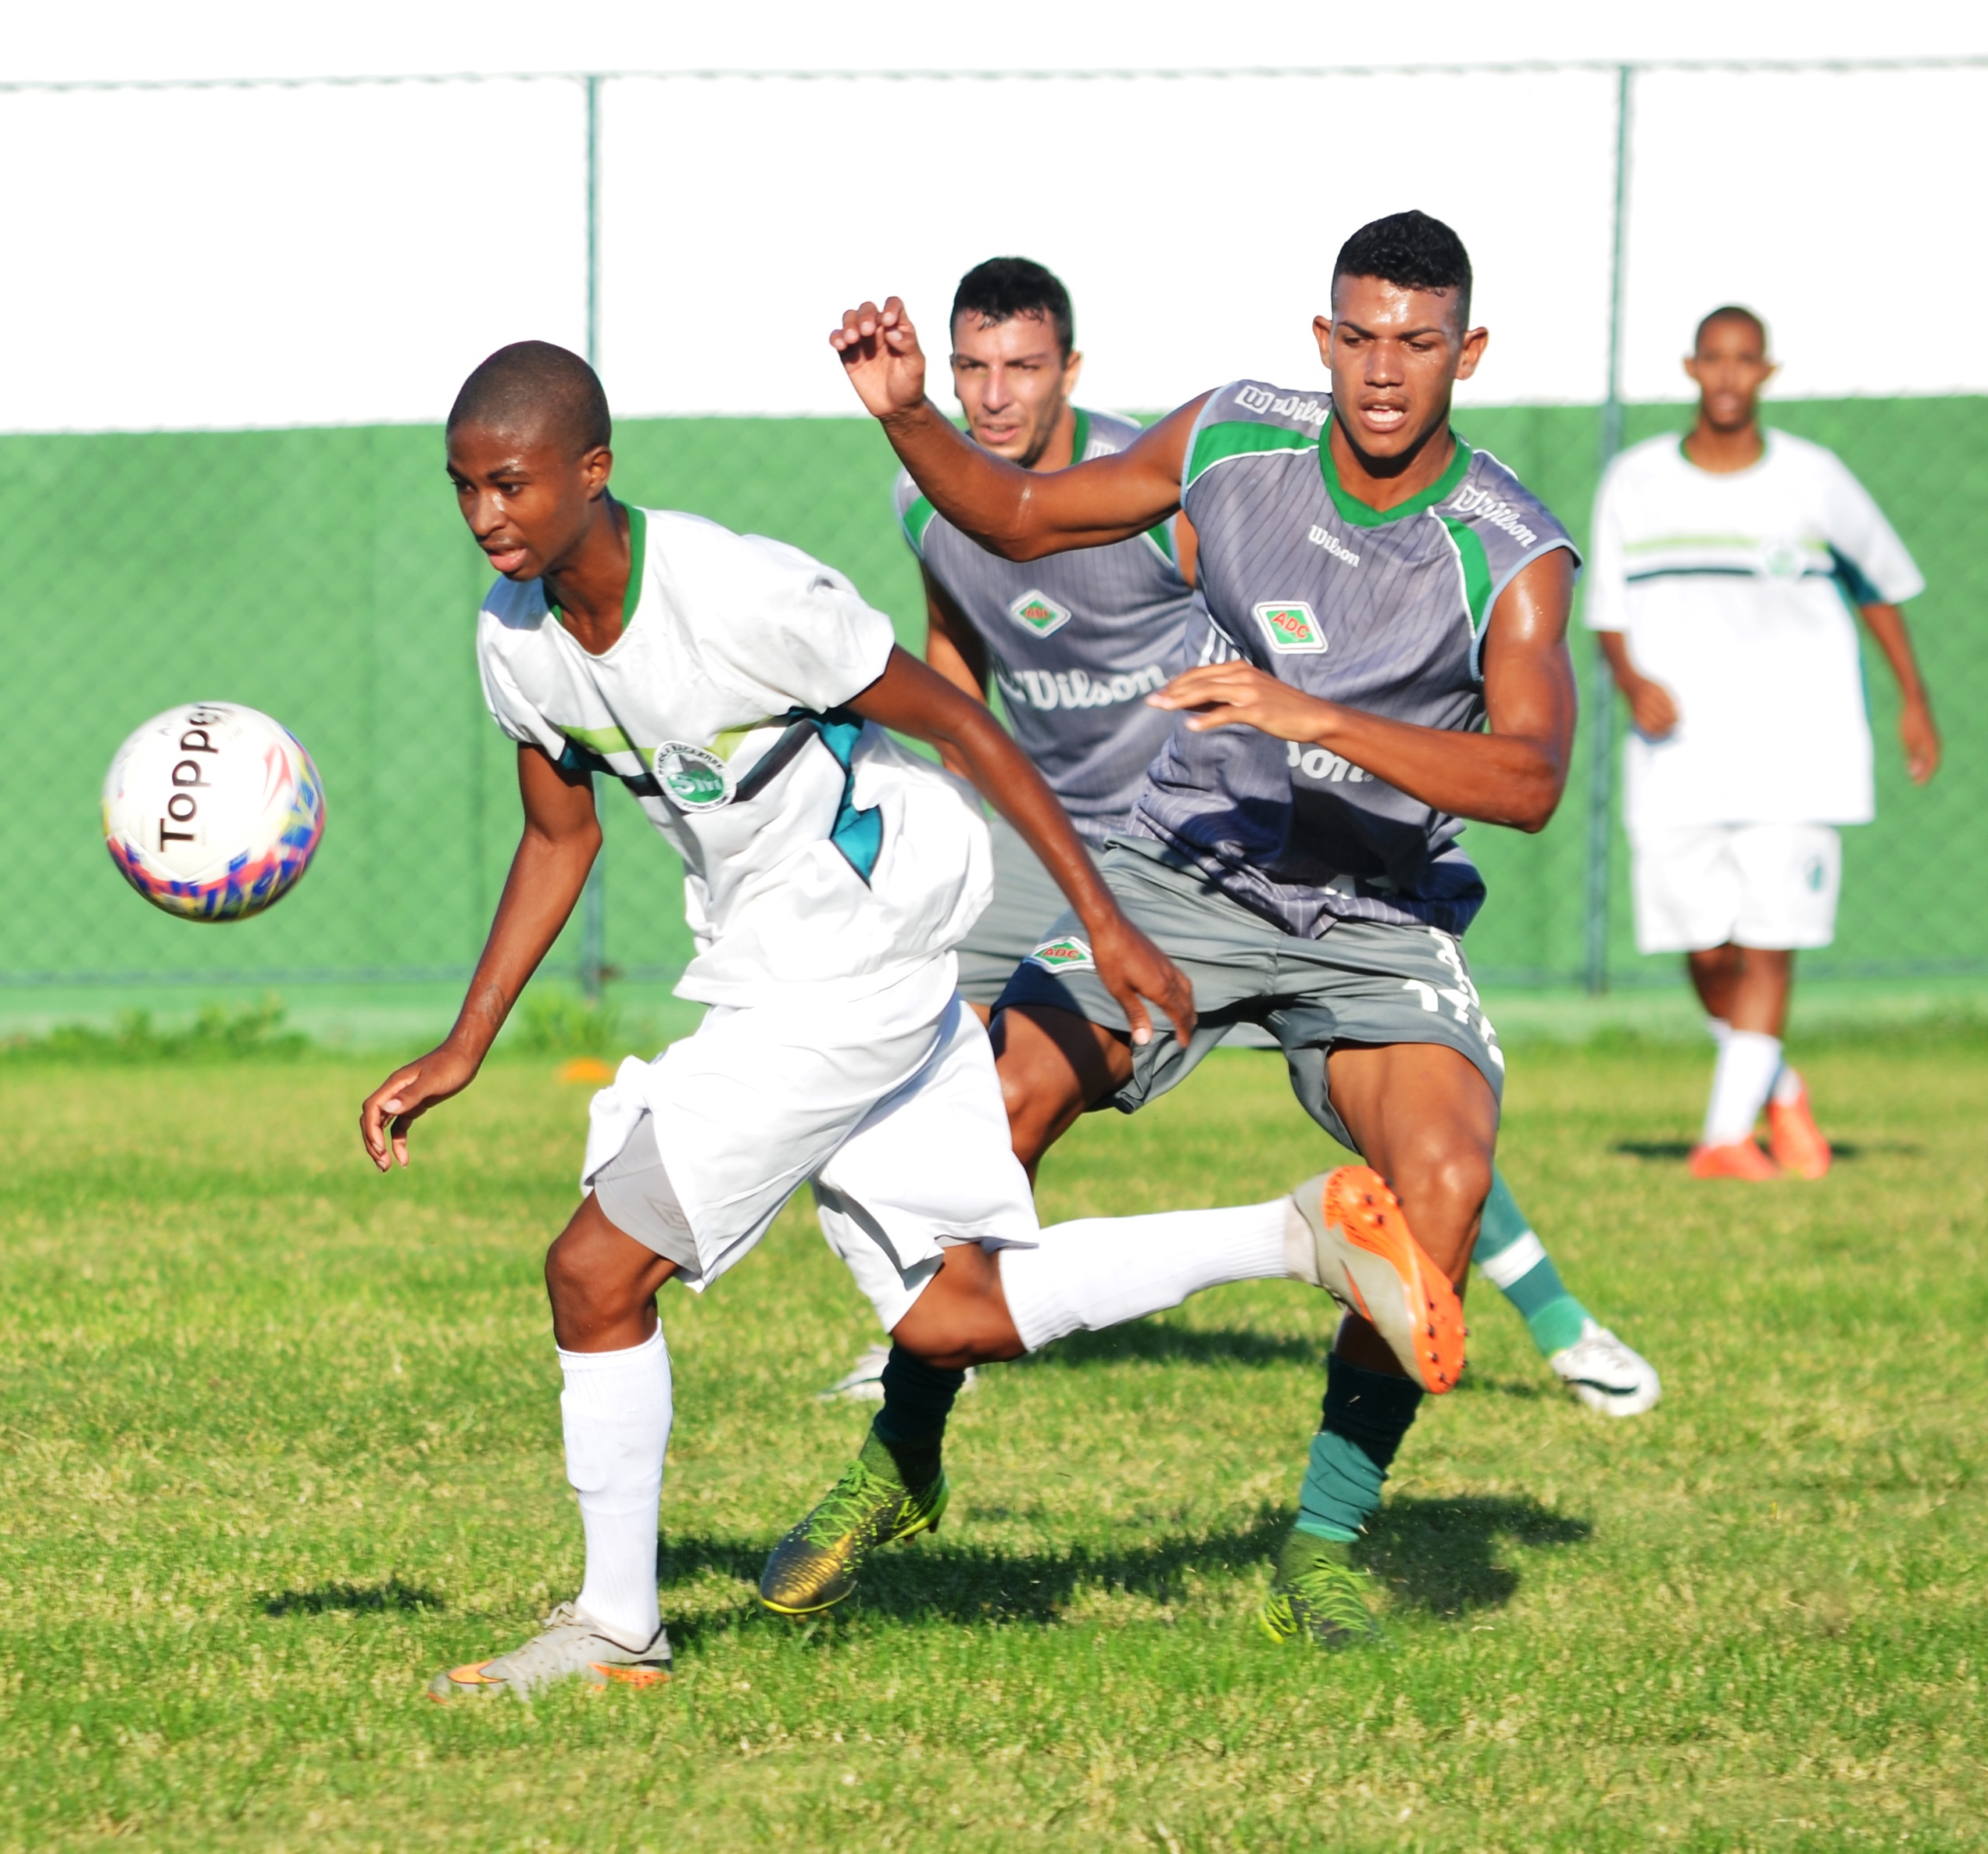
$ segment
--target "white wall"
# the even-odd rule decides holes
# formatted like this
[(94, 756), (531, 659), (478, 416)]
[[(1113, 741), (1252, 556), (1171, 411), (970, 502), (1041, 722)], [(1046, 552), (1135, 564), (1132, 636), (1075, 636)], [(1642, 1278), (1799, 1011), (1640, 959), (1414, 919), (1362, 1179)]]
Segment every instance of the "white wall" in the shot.
[[(998, 250), (1039, 256), (1071, 284), (1096, 403), (1154, 408), (1246, 371), (1303, 384), (1318, 369), (1308, 332), (1340, 240), (1366, 217), (1413, 203), (1452, 220), (1472, 248), (1492, 351), (1471, 395), (1482, 403), (1595, 400), (1604, 387), (1614, 84), (1604, 72), (1400, 78), (994, 81), (623, 79), (604, 88), (603, 372), (620, 413), (851, 410), (824, 334), (846, 302), (897, 289), (942, 351), (944, 311), (960, 270)], [(518, 336), (584, 341), (584, 118), (577, 84), (551, 80), (151, 91), (0, 91), (0, 430), (98, 429), (434, 419), (481, 355)], [(1676, 363), (1703, 309), (1734, 297), (1758, 307), (1774, 327), (1790, 395), (1988, 391), (1988, 352), (1934, 319), (1937, 301), (1979, 302), (1988, 284), (1988, 246), (1952, 218), (1988, 102), (1988, 71), (1838, 73), (1651, 73), (1639, 80), (1629, 223), (1625, 384), (1631, 398), (1682, 395)]]

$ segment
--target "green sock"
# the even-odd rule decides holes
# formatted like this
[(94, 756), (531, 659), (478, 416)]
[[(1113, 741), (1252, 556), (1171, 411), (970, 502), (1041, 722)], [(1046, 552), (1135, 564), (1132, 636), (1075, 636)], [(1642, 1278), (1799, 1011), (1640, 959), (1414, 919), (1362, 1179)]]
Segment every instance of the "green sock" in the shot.
[(1532, 1229), (1501, 1173), (1495, 1171), (1473, 1257), (1484, 1274), (1521, 1313), (1541, 1355), (1546, 1357), (1577, 1342), (1589, 1316), (1586, 1309), (1568, 1292), (1536, 1232)]
[(934, 1368), (893, 1344), (881, 1377), (885, 1398), (862, 1455), (874, 1471), (883, 1472), (885, 1463), (908, 1490), (925, 1487), (939, 1477), (943, 1438), (950, 1409), (966, 1377), (964, 1370)]
[(1366, 1520), (1378, 1507), (1388, 1470), (1425, 1395), (1421, 1387), (1405, 1377), (1368, 1371), (1332, 1356), (1327, 1360), (1328, 1384), (1321, 1413), (1321, 1427), (1312, 1441), (1308, 1469), (1300, 1490), (1296, 1530), (1314, 1540), (1350, 1541), (1359, 1535)]

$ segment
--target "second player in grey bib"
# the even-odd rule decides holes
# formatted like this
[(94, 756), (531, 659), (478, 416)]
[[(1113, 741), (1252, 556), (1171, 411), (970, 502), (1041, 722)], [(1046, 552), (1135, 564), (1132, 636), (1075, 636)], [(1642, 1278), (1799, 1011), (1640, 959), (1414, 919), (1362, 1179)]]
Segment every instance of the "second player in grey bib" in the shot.
[[(1199, 538), (1197, 581), (1208, 617), (1191, 652), (1201, 663), (1242, 659), (1310, 695), (1390, 719), (1443, 730), (1478, 731), (1486, 720), (1479, 656), (1484, 626), (1499, 595), (1531, 559), (1572, 543), (1556, 517), (1500, 462), (1457, 439), (1453, 463), (1429, 489), (1385, 512), (1355, 499), (1341, 485), (1328, 442), (1330, 397), (1239, 380), (1211, 395), (1189, 438), (1182, 504)], [(1186, 856), (1235, 899), (1302, 937), (1315, 937), (1337, 919), (1425, 924), (1461, 935), (1485, 898), (1482, 877), (1457, 841), (1462, 823), (1332, 754), (1239, 727), (1169, 735), (1137, 804), (1132, 831)]]
[[(1168, 527), (1114, 545), (1014, 563), (987, 552), (936, 513), (906, 474), (899, 476), (895, 499), (905, 534), (924, 565), (985, 643), (1012, 734), (1060, 798), (1080, 833), (1096, 847), (1125, 826), (1153, 757), (1174, 728), (1177, 717), (1143, 701), (1187, 665), (1184, 649), (1196, 602), (1178, 568)], [(1129, 445), (1141, 428), (1129, 420), (1077, 410), (1073, 462), (1112, 454)]]

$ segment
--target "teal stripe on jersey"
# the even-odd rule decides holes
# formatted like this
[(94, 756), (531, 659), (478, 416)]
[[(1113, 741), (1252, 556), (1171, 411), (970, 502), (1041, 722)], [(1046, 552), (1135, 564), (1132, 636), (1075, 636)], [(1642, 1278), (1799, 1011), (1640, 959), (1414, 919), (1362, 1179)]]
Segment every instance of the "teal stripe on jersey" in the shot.
[(1212, 465), (1235, 457), (1281, 451), (1307, 452), (1314, 448), (1317, 441), (1307, 434), (1253, 423), (1224, 422), (1206, 426), (1196, 436), (1182, 489), (1192, 485)]

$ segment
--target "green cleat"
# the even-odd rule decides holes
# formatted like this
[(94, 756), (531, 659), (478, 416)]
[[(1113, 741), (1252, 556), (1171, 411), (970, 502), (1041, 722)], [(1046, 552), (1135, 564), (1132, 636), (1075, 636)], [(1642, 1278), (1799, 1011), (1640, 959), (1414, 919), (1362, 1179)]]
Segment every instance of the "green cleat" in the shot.
[(872, 1439), (822, 1502), (773, 1549), (762, 1574), (759, 1591), (763, 1605), (780, 1615), (802, 1616), (818, 1613), (846, 1599), (853, 1589), (862, 1565), (876, 1547), (938, 1528), (950, 1495), (943, 1471), (921, 1487), (910, 1489), (888, 1467), (890, 1458)]
[(1382, 1634), (1367, 1602), (1369, 1578), (1351, 1565), (1350, 1545), (1294, 1530), (1280, 1553), (1276, 1577), (1257, 1618), (1260, 1627), (1277, 1644), (1303, 1637), (1324, 1648), (1336, 1649), (1382, 1641)]

